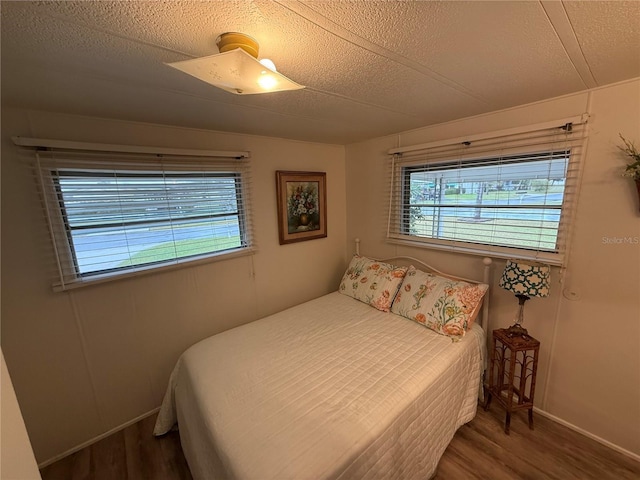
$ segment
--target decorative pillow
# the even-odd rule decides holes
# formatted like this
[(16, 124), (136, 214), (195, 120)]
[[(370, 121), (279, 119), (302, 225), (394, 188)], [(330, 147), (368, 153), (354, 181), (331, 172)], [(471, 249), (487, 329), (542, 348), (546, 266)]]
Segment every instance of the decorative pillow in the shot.
[(366, 257), (355, 255), (352, 259), (343, 277), (339, 288), (340, 292), (370, 305), (381, 311), (389, 312), (394, 299), (407, 270), (407, 267), (398, 267), (385, 263), (372, 260)]
[(399, 291), (393, 303), (391, 311), (422, 324), (438, 333), (452, 337), (461, 337), (472, 324), (478, 314), (481, 302), (488, 288), (487, 284), (474, 284), (450, 279), (417, 270), (412, 265), (407, 272)]

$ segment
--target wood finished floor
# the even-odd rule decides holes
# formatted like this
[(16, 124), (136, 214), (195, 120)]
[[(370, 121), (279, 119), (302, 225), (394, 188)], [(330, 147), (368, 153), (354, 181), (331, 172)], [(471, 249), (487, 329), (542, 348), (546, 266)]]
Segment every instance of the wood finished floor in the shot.
[[(504, 410), (493, 404), (489, 413), (479, 407), (476, 419), (459, 429), (441, 460), (434, 480), (465, 480), (469, 479), (496, 480), (557, 479), (636, 480), (640, 478), (640, 463), (539, 415), (534, 415), (535, 431), (529, 431), (524, 411), (513, 415), (510, 436), (505, 435), (503, 430)], [(43, 480), (193, 480), (181, 450), (178, 433), (174, 432), (160, 438), (152, 437), (155, 414), (82, 450), (44, 468), (41, 472)]]

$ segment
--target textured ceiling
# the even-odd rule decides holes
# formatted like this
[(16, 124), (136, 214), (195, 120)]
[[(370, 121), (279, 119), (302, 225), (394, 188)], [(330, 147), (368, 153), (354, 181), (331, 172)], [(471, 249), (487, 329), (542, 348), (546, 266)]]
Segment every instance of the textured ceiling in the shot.
[[(540, 100), (640, 76), (640, 1), (305, 1), (178, 1), (127, 1), (1, 2), (2, 105), (331, 143), (344, 144)], [(168, 67), (165, 63), (218, 53), (215, 38), (227, 31), (243, 32), (259, 40), (261, 57), (274, 59), (279, 71), (308, 88), (298, 91), (246, 96), (232, 95)]]

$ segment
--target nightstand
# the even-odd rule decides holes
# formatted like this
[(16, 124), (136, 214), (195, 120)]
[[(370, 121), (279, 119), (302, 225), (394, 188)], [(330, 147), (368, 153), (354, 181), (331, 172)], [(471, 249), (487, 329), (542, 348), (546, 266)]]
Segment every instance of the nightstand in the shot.
[(509, 435), (511, 412), (522, 409), (528, 409), (529, 428), (533, 430), (533, 404), (535, 389), (537, 367), (540, 342), (529, 335), (517, 336), (511, 336), (507, 329), (498, 329), (493, 331), (487, 395), (485, 410), (489, 409), (493, 396), (506, 410), (505, 433)]

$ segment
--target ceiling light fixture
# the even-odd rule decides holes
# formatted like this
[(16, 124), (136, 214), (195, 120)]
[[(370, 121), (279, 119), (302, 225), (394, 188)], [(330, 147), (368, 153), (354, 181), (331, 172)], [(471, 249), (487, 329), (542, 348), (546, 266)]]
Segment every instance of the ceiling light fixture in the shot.
[(166, 64), (231, 93), (242, 95), (301, 89), (305, 87), (296, 83), (278, 72), (273, 62), (268, 59), (257, 60), (259, 49), (257, 41), (247, 35), (241, 33), (231, 32), (220, 35), (216, 41), (220, 54)]

